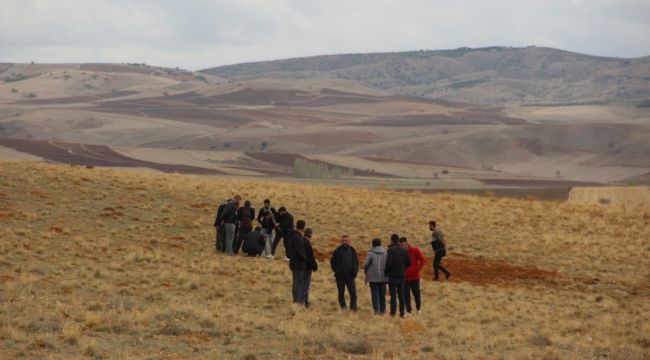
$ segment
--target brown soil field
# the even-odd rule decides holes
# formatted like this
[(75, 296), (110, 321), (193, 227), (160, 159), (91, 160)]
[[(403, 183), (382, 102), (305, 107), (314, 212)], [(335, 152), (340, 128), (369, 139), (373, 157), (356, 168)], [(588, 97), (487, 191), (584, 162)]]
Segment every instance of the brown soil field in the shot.
[(290, 141), (300, 142), (309, 144), (331, 146), (331, 145), (354, 144), (362, 144), (379, 142), (385, 139), (373, 133), (369, 132), (341, 131), (321, 131), (321, 132), (290, 135), (275, 136), (278, 138)]
[[(650, 272), (647, 240), (650, 236), (650, 212), (636, 208), (449, 194), (410, 193), (253, 180), (205, 177), (15, 161), (0, 164), (0, 358), (241, 359), (462, 359), (472, 358), (531, 359), (647, 359), (650, 355)], [(422, 313), (402, 319), (372, 315), (368, 288), (358, 276), (359, 312), (340, 311), (338, 307), (335, 283), (325, 257), (312, 277), (309, 310), (291, 303), (291, 276), (286, 261), (215, 254), (213, 221), (215, 206), (236, 193), (251, 201), (256, 209), (266, 197), (277, 207), (286, 206), (296, 219), (305, 219), (314, 232), (313, 245), (318, 254), (331, 254), (342, 233), (348, 233), (362, 260), (374, 236), (385, 240), (395, 231), (421, 248), (428, 262), (422, 274)], [(453, 274), (451, 281), (431, 282), (428, 220), (435, 217), (447, 240), (449, 256), (442, 260)]]
[(84, 95), (74, 96), (55, 98), (37, 99), (33, 99), (23, 100), (15, 102), (15, 104), (30, 105), (61, 105), (79, 103), (87, 103), (101, 100), (114, 98), (133, 95), (140, 94), (136, 91), (126, 91), (119, 91), (108, 93), (96, 95)]
[(570, 181), (566, 180), (550, 180), (528, 179), (478, 179), (483, 183), (489, 185), (506, 186), (529, 187), (561, 187), (584, 186), (589, 186), (600, 185), (599, 183), (591, 182)]
[(73, 143), (49, 141), (0, 138), (0, 145), (7, 147), (52, 161), (67, 164), (89, 166), (93, 166), (149, 168), (165, 172), (171, 172), (201, 174), (223, 174), (223, 172), (216, 170), (184, 165), (174, 165), (157, 163), (138, 160), (127, 157), (114, 151), (109, 146), (99, 145), (77, 144)]

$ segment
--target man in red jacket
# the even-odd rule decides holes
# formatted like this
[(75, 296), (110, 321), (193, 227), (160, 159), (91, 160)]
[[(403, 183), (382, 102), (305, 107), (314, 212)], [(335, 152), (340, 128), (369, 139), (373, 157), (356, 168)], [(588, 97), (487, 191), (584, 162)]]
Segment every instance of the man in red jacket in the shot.
[(418, 314), (420, 313), (421, 305), (420, 280), (420, 271), (423, 267), (425, 263), (425, 259), (420, 249), (414, 246), (410, 246), (406, 238), (402, 237), (400, 240), (400, 245), (407, 248), (411, 264), (405, 271), (405, 298), (406, 310), (410, 315), (412, 310), (411, 303), (411, 291), (415, 300), (416, 309)]

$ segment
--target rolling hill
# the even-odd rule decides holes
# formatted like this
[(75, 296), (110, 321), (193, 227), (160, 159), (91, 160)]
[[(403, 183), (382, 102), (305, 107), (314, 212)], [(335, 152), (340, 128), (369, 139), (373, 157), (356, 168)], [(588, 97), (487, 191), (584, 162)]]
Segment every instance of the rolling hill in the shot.
[[(300, 158), (327, 165), (352, 168), (356, 178), (400, 179), (401, 186), (432, 188), (482, 188), (487, 184), (514, 184), (530, 186), (552, 182), (560, 188), (575, 183), (644, 182), (649, 170), (650, 109), (622, 103), (570, 105), (485, 105), (398, 94), (350, 79), (320, 77), (308, 79), (239, 79), (226, 72), (222, 76), (137, 64), (0, 64), (0, 157), (41, 159), (92, 166), (145, 167), (159, 170), (241, 176), (293, 176), (292, 161)], [(550, 51), (543, 49), (486, 49), (458, 52), (455, 57), (460, 60), (483, 52)], [(621, 82), (620, 87), (635, 86), (647, 73)]]
[(565, 104), (599, 102), (640, 101), (650, 98), (650, 57), (631, 59), (596, 57), (549, 48), (530, 47), (522, 48), (491, 47), (478, 49), (462, 48), (453, 50), (419, 51), (388, 53), (331, 55), (239, 64), (205, 69), (202, 73), (221, 76), (234, 81), (257, 79), (310, 79), (333, 78), (353, 80), (370, 87), (384, 90), (394, 94), (426, 97), (467, 103), (508, 105), (515, 104)]

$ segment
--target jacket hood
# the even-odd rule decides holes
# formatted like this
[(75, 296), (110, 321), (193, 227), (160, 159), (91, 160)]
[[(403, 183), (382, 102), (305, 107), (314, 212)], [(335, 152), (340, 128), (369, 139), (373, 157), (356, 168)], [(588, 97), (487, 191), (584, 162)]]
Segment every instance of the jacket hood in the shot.
[(368, 251), (375, 253), (376, 254), (384, 254), (386, 251), (383, 247), (379, 246), (377, 247), (375, 247)]

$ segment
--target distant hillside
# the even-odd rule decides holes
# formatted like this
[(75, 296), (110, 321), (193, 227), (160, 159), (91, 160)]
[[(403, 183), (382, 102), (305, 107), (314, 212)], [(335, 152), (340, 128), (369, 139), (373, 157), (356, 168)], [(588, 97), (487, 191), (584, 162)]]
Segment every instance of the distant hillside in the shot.
[(461, 48), (453, 50), (420, 51), (389, 53), (333, 55), (239, 64), (205, 69), (204, 73), (223, 77), (232, 80), (269, 79), (304, 79), (337, 78), (353, 80), (374, 88), (386, 90), (394, 94), (426, 97), (454, 101), (484, 104), (553, 104), (611, 102), (635, 102), (650, 99), (650, 57), (631, 59), (597, 57), (548, 48), (530, 47), (522, 48), (490, 47), (477, 49)]

